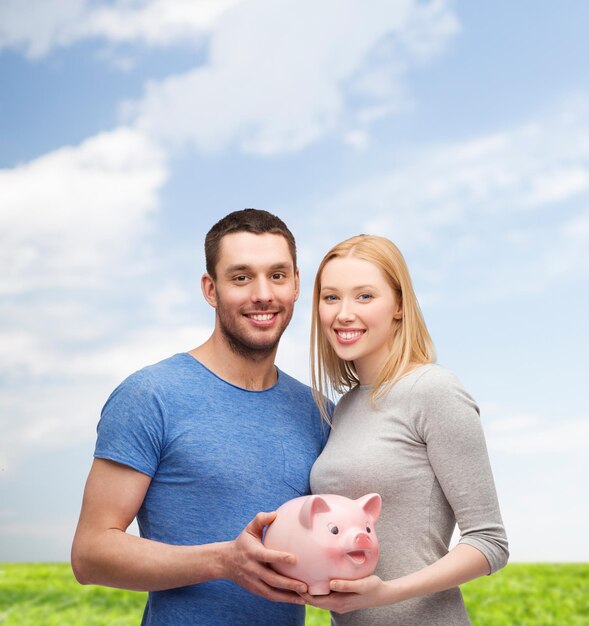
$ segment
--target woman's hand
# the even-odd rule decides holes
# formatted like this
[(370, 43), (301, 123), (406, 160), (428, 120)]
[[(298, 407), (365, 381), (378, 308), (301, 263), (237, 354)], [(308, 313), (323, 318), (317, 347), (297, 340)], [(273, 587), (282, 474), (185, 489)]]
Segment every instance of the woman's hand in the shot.
[(390, 582), (385, 584), (376, 574), (357, 580), (331, 580), (330, 585), (330, 594), (321, 596), (314, 596), (307, 594), (301, 594), (307, 604), (338, 613), (344, 613), (370, 607), (394, 603)]
[(466, 544), (458, 544), (446, 555), (432, 564), (422, 569), (404, 576), (387, 581), (383, 581), (375, 575), (353, 581), (341, 580), (331, 580), (330, 585), (331, 593), (324, 596), (301, 595), (308, 604), (339, 613), (344, 613), (355, 610), (395, 603), (419, 596), (435, 593), (456, 587), (472, 579), (488, 574), (490, 569), (487, 559), (478, 549)]

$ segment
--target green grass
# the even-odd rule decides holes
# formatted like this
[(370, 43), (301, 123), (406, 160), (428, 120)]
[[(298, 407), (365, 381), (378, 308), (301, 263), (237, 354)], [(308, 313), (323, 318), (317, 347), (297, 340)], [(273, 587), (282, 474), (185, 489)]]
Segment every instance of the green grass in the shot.
[[(146, 594), (129, 592), (92, 586), (80, 586), (74, 579), (68, 564), (0, 564), (0, 626), (137, 626), (140, 622)], [(465, 601), (474, 626), (589, 626), (589, 564), (539, 565), (510, 564), (502, 571), (490, 577), (482, 578), (462, 586)], [(308, 606), (306, 626), (329, 626), (329, 614)]]
[(477, 579), (461, 587), (471, 620), (475, 626), (589, 626), (589, 564), (509, 564), (506, 568), (491, 576)]

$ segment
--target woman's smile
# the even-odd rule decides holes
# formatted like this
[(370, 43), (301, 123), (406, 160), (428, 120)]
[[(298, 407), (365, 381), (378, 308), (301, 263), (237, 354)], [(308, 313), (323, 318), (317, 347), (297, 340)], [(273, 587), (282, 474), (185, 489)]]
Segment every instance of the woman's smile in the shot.
[(401, 304), (394, 291), (379, 268), (371, 262), (354, 257), (338, 257), (327, 262), (322, 270), (319, 309), (319, 319), (324, 333), (333, 349), (339, 358), (353, 363), (362, 384), (371, 384), (384, 362), (389, 352), (393, 334), (393, 322), (401, 313)]
[(366, 331), (365, 329), (360, 329), (352, 328), (348, 329), (340, 328), (341, 329), (335, 328), (334, 332), (337, 338), (338, 342), (344, 345), (349, 345), (355, 343), (363, 336)]

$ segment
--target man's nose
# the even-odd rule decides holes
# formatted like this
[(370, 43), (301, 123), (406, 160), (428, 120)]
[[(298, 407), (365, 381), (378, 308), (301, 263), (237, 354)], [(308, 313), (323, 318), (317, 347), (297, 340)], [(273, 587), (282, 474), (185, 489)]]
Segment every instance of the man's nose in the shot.
[(256, 280), (254, 284), (254, 288), (252, 292), (252, 300), (256, 302), (269, 302), (273, 300), (273, 294), (272, 287), (269, 281), (265, 278), (261, 278)]

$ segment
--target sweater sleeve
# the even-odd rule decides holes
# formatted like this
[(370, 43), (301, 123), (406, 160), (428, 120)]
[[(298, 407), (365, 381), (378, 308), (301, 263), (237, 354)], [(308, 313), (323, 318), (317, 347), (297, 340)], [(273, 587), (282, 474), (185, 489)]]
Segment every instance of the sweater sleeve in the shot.
[(447, 500), (453, 510), (460, 533), (460, 543), (471, 545), (481, 551), (488, 561), (492, 573), (503, 567), (508, 560), (508, 544), (501, 516), (494, 482), (485, 440), (476, 403), (464, 389), (455, 375), (439, 366), (426, 371), (415, 383), (413, 391), (411, 409), (414, 413), (419, 434), (425, 442), (430, 463)]

